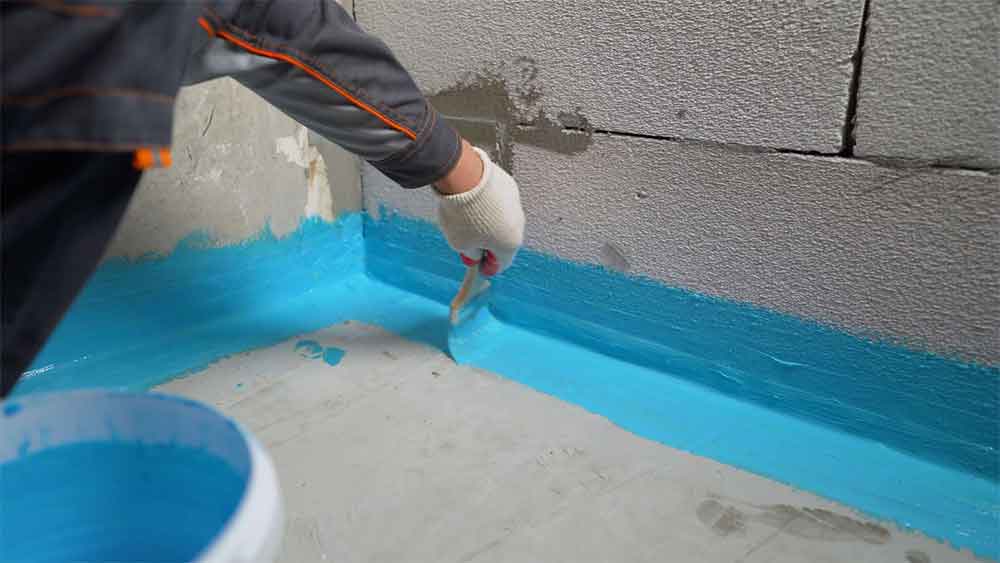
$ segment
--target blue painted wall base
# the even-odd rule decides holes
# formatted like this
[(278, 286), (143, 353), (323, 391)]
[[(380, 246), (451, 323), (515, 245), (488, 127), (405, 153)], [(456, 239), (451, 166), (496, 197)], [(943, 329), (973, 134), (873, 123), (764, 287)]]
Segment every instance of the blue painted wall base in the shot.
[[(512, 269), (494, 282), (488, 310), (463, 342), (460, 360), (488, 369), (602, 415), (637, 434), (802, 488), (995, 559), (999, 557), (1000, 503), (998, 468), (1000, 371), (866, 339), (786, 315), (709, 297), (525, 250)], [(97, 273), (16, 392), (94, 386), (141, 389), (200, 368), (224, 356), (268, 345), (348, 319), (376, 324), (405, 337), (447, 350), (448, 306), (464, 270), (432, 224), (383, 213), (380, 220), (350, 214), (331, 224), (309, 219), (292, 235), (278, 240), (268, 232), (240, 245), (213, 248), (203, 236), (190, 237), (168, 256), (106, 263)]]

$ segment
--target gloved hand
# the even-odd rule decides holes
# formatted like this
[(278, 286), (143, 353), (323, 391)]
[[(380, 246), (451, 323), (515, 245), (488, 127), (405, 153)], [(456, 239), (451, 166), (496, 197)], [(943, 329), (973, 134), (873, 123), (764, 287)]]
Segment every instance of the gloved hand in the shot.
[(463, 262), (469, 265), (482, 260), (480, 268), (483, 274), (489, 276), (500, 272), (509, 267), (518, 249), (522, 245), (525, 220), (520, 201), (518, 186), (511, 176), (492, 161), (484, 151), (472, 147), (483, 163), (483, 175), (478, 184), (469, 191), (453, 195), (439, 195), (439, 224), (451, 247), (462, 254)]

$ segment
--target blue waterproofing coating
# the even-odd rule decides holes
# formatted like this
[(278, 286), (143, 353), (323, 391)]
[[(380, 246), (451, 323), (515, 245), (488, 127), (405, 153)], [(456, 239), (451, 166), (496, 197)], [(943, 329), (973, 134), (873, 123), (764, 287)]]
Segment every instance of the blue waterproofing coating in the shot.
[[(462, 333), (458, 359), (503, 375), (604, 416), (639, 435), (803, 488), (995, 559), (999, 557), (1000, 501), (998, 490), (998, 403), (1000, 371), (857, 337), (811, 322), (524, 250), (512, 269), (494, 281), (489, 304)], [(16, 392), (87, 386), (145, 388), (202, 367), (223, 356), (271, 344), (345, 320), (367, 322), (443, 350), (448, 347), (448, 303), (464, 271), (433, 224), (383, 213), (379, 221), (355, 214), (331, 223), (307, 219), (295, 233), (279, 240), (267, 231), (241, 245), (212, 247), (207, 236), (190, 236), (170, 256), (107, 262), (94, 277)]]
[(194, 560), (222, 529), (238, 506), (245, 488), (245, 478), (220, 459), (200, 449), (174, 445), (154, 445), (123, 441), (107, 441), (60, 446), (3, 464), (0, 493), (5, 513), (16, 517), (5, 518), (0, 539), (0, 552), (5, 560), (23, 563), (65, 561), (134, 561), (171, 563)]

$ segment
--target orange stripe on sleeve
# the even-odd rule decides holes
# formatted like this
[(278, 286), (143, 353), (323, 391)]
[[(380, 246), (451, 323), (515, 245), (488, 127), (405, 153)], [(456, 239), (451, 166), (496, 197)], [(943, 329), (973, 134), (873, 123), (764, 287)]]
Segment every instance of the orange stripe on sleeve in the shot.
[(198, 24), (211, 36), (215, 36), (215, 32), (212, 27), (204, 17), (198, 17)]
[(282, 61), (290, 64), (305, 72), (342, 96), (351, 103), (370, 114), (389, 127), (402, 133), (412, 140), (417, 140), (417, 133), (389, 118), (368, 104), (358, 99), (341, 87), (327, 78), (322, 74), (299, 60), (287, 54), (267, 50), (256, 47), (242, 40), (227, 32), (219, 30), (212, 30), (210, 25), (203, 18), (199, 18), (199, 24), (208, 31), (252, 53), (269, 58)]

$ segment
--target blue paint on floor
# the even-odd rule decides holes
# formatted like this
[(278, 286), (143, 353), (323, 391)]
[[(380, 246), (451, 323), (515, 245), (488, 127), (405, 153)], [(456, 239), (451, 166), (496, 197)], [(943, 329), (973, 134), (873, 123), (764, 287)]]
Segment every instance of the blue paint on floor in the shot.
[(86, 387), (145, 389), (185, 373), (203, 368), (221, 357), (281, 342), (292, 336), (314, 331), (358, 315), (366, 306), (361, 216), (353, 215), (331, 224), (318, 220), (305, 221), (296, 232), (279, 240), (268, 231), (242, 244), (223, 247), (208, 247), (203, 236), (191, 236), (168, 256), (137, 261), (111, 260), (97, 271), (15, 392)]
[(345, 355), (345, 351), (335, 347), (328, 347), (324, 350), (323, 357), (324, 362), (331, 366), (335, 366), (342, 360)]
[(317, 359), (322, 358), (324, 362), (331, 366), (337, 365), (344, 356), (346, 351), (336, 347), (324, 347), (315, 340), (299, 340), (295, 346), (295, 350), (302, 356), (311, 359)]
[(317, 342), (313, 340), (301, 340), (295, 344), (295, 350), (303, 357), (311, 359), (317, 359), (323, 355), (323, 347)]
[[(589, 409), (642, 436), (794, 485), (994, 558), (998, 557), (998, 404), (1000, 371), (862, 338), (790, 316), (705, 296), (524, 250), (511, 270), (493, 282), (489, 309), (463, 344), (460, 359)], [(112, 261), (100, 269), (16, 393), (81, 386), (146, 388), (230, 354), (273, 344), (346, 320), (364, 321), (443, 350), (448, 349), (448, 303), (464, 271), (433, 225), (385, 213), (379, 221), (351, 214), (332, 224), (309, 220), (289, 238), (277, 239), (268, 232), (242, 245), (214, 248), (194, 236), (168, 256), (134, 262)], [(315, 345), (328, 363), (339, 362), (338, 350)]]

